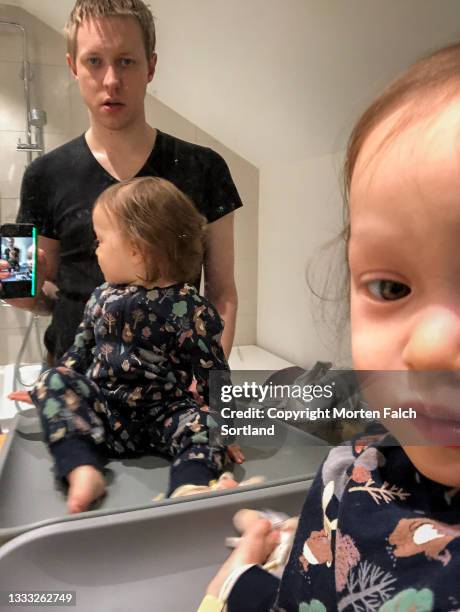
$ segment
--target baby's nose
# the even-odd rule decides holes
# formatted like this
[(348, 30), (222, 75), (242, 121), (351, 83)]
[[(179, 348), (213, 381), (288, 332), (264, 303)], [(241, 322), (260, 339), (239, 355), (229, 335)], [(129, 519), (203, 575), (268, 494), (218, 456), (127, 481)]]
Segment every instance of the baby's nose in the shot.
[(433, 306), (418, 316), (415, 321), (403, 353), (403, 359), (407, 367), (414, 370), (455, 370), (460, 369), (460, 311), (455, 311), (449, 308), (438, 306)]

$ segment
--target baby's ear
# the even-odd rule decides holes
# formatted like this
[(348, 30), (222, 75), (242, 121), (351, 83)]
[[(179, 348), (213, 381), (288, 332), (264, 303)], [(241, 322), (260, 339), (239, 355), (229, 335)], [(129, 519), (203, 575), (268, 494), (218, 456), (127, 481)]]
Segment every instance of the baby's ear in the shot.
[(137, 244), (136, 244), (132, 242), (131, 245), (131, 256), (135, 264), (140, 264), (144, 263), (145, 259), (144, 253), (142, 251)]

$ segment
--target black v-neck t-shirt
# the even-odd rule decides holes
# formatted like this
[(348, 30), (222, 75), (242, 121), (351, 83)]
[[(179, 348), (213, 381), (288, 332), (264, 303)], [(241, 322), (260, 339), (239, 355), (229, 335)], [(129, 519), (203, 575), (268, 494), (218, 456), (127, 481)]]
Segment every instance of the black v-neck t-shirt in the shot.
[[(33, 223), (37, 228), (37, 234), (60, 241), (60, 258), (56, 282), (59, 292), (51, 323), (45, 334), (45, 344), (48, 350), (55, 358), (59, 358), (71, 345), (86, 302), (93, 290), (104, 281), (95, 255), (92, 222), (92, 210), (94, 202), (103, 191), (118, 181), (101, 166), (89, 149), (84, 134), (32, 162), (24, 174), (21, 190), (21, 199), (17, 223)], [(154, 146), (147, 160), (136, 176), (157, 176), (169, 180), (190, 197), (198, 209), (211, 223), (242, 206), (241, 200), (226, 164), (222, 157), (211, 149), (183, 141), (158, 130)]]

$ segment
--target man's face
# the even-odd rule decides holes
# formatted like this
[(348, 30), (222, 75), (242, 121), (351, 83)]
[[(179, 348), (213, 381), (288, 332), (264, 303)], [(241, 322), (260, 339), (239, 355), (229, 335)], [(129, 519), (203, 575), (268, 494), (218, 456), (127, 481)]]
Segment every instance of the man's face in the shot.
[(144, 108), (144, 101), (147, 85), (153, 78), (156, 60), (156, 54), (148, 61), (146, 57), (141, 27), (134, 17), (115, 16), (85, 21), (78, 29), (75, 62), (68, 54), (67, 61), (78, 82), (81, 94), (90, 112), (91, 124), (111, 130), (122, 130), (136, 123), (145, 121)]

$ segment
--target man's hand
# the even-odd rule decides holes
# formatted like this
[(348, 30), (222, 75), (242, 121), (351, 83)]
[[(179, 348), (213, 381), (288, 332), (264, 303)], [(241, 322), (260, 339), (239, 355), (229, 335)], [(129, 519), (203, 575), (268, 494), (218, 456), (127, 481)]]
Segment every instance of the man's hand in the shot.
[(3, 279), (8, 278), (10, 275), (8, 262), (5, 260), (0, 260), (0, 280)]
[[(47, 260), (45, 251), (41, 249), (37, 249), (36, 287), (36, 296), (28, 298), (17, 298), (5, 300), (8, 305), (22, 309), (29, 310), (35, 312), (38, 305), (38, 299), (41, 294), (47, 275)], [(9, 276), (8, 267), (8, 263), (3, 260), (0, 260), (0, 280)]]

